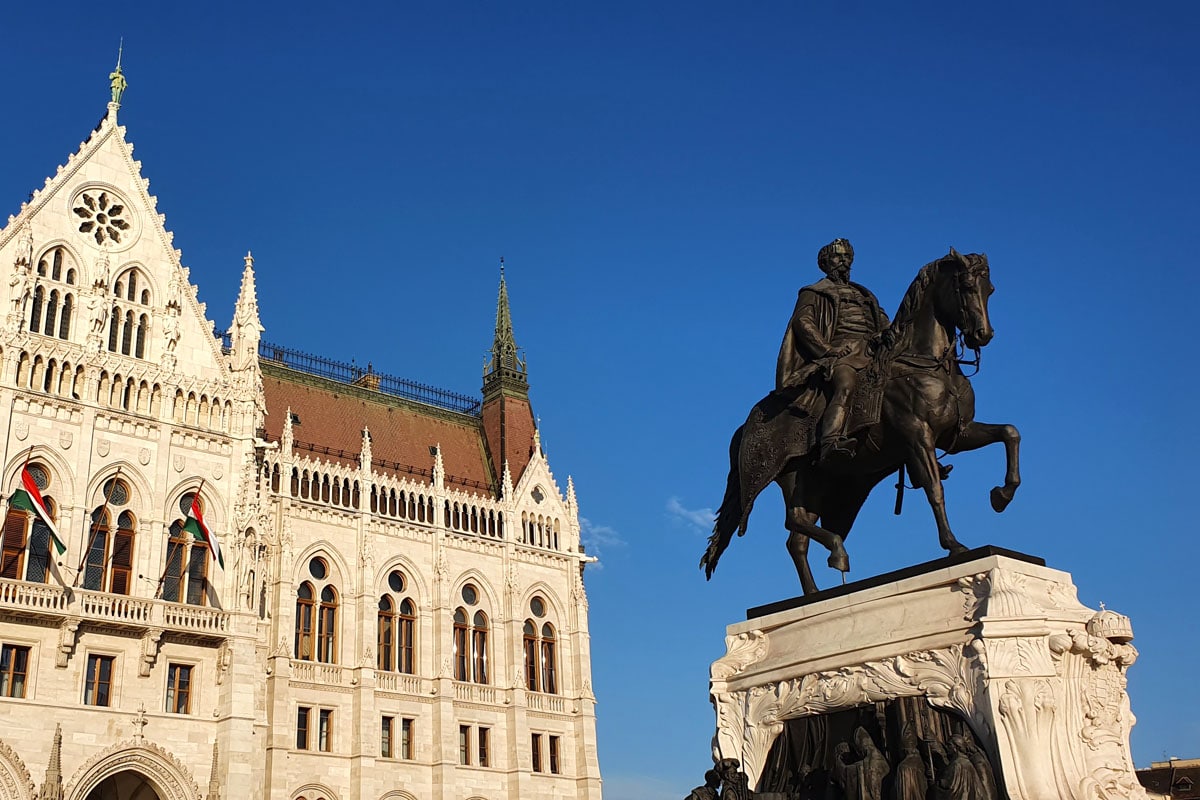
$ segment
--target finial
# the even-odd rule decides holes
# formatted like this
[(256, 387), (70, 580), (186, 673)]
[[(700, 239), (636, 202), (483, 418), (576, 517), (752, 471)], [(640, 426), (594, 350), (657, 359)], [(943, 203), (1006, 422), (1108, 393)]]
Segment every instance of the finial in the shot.
[(123, 53), (123, 36), (119, 45), (118, 58), (116, 66), (114, 70), (110, 75), (111, 98), (110, 107), (119, 107), (124, 92), (127, 87), (127, 82), (123, 74), (121, 66), (121, 61)]
[(246, 256), (244, 258), (244, 263), (245, 267), (252, 267), (254, 262), (252, 252), (248, 249)]
[(505, 266), (505, 261), (503, 255), (500, 258), (500, 273), (502, 282), (504, 278)]

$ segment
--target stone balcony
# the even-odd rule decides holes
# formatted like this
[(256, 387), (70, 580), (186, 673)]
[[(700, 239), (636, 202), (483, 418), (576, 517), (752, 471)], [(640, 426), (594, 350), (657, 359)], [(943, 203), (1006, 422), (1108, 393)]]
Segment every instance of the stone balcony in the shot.
[(0, 612), (11, 617), (60, 621), (73, 618), (87, 624), (141, 632), (156, 629), (200, 639), (224, 639), (230, 628), (230, 612), (218, 609), (46, 584), (0, 579)]

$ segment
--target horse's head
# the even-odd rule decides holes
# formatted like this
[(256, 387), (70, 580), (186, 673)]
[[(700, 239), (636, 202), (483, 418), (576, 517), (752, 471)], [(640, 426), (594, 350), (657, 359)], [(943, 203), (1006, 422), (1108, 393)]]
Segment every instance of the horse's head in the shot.
[(952, 248), (943, 261), (944, 268), (951, 270), (954, 277), (951, 304), (949, 309), (954, 326), (962, 332), (965, 346), (975, 349), (982, 348), (990, 342), (994, 335), (988, 311), (988, 302), (994, 288), (990, 280), (988, 261), (985, 254), (960, 254)]

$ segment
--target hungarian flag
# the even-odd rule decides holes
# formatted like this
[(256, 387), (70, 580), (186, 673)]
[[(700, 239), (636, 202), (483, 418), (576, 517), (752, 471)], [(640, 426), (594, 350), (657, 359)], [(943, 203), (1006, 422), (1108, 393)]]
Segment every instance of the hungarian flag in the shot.
[(204, 542), (208, 547), (213, 557), (224, 570), (224, 560), (216, 537), (205, 524), (202, 516), (197, 494), (193, 499), (183, 529), (189, 532), (197, 539)]
[(18, 488), (14, 493), (10, 501), (11, 507), (37, 514), (48, 528), (51, 535), (51, 540), (59, 556), (65, 552), (66, 548), (56, 527), (51, 518), (48, 508), (33, 477), (25, 465), (21, 474), (22, 488)]

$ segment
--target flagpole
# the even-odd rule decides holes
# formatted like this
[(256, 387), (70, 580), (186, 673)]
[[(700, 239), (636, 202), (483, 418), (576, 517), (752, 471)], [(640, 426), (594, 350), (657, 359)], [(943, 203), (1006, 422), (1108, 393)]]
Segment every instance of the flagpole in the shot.
[[(6, 565), (3, 562), (3, 544), (5, 536), (5, 526), (0, 525), (0, 574)], [(32, 444), (27, 451), (24, 463), (21, 472), (18, 473), (18, 476), (22, 475), (30, 460), (33, 448)], [(7, 519), (7, 512), (4, 518)]]
[[(161, 599), (161, 594), (168, 568), (170, 568), (171, 560), (175, 551), (180, 547), (180, 541), (173, 541), (168, 551), (166, 562), (158, 583), (154, 599)], [(195, 493), (194, 497), (199, 497), (205, 481), (203, 476)], [(181, 559), (180, 570), (180, 581), (182, 582), (184, 571), (184, 566)]]
[[(87, 544), (81, 556), (81, 559), (71, 588), (78, 588), (80, 579), (83, 574), (83, 570), (98, 529), (98, 522), (107, 517), (107, 508), (121, 472), (120, 465), (110, 482), (100, 514), (93, 519), (90, 533)], [(102, 568), (107, 565), (107, 557)]]

